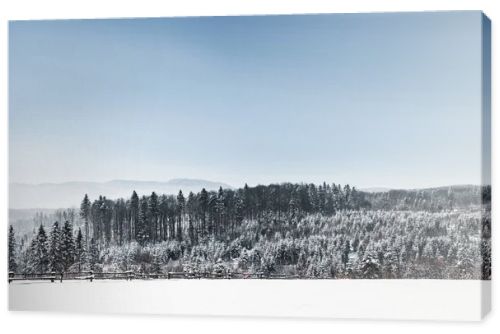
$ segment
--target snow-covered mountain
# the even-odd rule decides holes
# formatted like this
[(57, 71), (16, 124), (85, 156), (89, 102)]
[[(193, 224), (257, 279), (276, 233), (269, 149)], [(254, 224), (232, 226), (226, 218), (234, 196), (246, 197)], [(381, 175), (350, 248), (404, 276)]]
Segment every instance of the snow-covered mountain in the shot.
[(77, 207), (86, 193), (92, 201), (100, 195), (113, 199), (123, 197), (129, 197), (134, 189), (140, 195), (149, 195), (153, 190), (159, 194), (177, 194), (180, 189), (186, 194), (190, 191), (197, 192), (204, 188), (207, 190), (216, 190), (220, 187), (227, 188), (231, 188), (229, 184), (198, 179), (172, 179), (165, 182), (129, 180), (115, 180), (107, 182), (76, 182), (54, 183), (31, 184), (19, 183), (11, 183), (9, 190), (9, 208), (14, 209), (41, 208), (60, 208)]

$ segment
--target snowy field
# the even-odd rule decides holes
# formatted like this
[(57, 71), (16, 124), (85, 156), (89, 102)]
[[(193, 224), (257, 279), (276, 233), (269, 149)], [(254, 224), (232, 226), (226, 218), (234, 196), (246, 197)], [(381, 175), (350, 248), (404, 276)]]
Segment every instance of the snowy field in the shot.
[(137, 280), (133, 281), (65, 281), (61, 283), (17, 281), (9, 284), (9, 310), (56, 311), (60, 312), (121, 313), (188, 315), (262, 316), (269, 317), (344, 318), (386, 319), (411, 319), (478, 320), (488, 312), (491, 281), (459, 280), (454, 281), (448, 280), (154, 280), (148, 281)]

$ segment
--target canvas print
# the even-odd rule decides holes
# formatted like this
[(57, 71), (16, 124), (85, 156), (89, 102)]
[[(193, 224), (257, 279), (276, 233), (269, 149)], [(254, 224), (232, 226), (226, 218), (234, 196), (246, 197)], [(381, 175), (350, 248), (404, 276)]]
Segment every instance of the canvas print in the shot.
[(9, 25), (9, 194), (8, 275), (11, 309), (22, 309), (54, 297), (37, 298), (36, 294), (56, 288), (62, 295), (76, 291), (104, 296), (118, 285), (122, 294), (134, 294), (148, 282), (160, 290), (180, 284), (188, 290), (199, 283), (221, 291), (235, 279), (243, 287), (270, 281), (278, 285), (305, 280), (329, 283), (374, 280), (387, 282), (423, 280), (486, 281), (491, 279), (491, 214), (489, 94), (489, 20), (480, 12), (440, 12), (432, 13), (352, 14), (74, 20), (11, 21)]

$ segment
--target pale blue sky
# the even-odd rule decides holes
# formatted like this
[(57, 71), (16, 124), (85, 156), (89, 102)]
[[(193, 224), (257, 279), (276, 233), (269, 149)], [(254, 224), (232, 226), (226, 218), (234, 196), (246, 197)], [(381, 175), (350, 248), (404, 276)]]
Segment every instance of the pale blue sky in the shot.
[(481, 12), (373, 14), (99, 20), (18, 21), (10, 23), (10, 181), (31, 183), (77, 181), (102, 181), (114, 179), (163, 180), (174, 178), (201, 178), (225, 182), (235, 185), (289, 181), (350, 183), (362, 187), (420, 187), (470, 183), (479, 184), (481, 176)]

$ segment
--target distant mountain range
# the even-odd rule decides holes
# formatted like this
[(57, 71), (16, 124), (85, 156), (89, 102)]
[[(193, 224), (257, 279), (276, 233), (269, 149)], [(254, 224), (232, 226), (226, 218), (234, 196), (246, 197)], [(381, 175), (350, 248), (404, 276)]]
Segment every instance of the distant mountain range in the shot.
[(92, 200), (102, 195), (112, 199), (129, 197), (134, 189), (140, 195), (148, 195), (154, 191), (159, 194), (176, 194), (181, 190), (186, 194), (191, 191), (197, 192), (204, 188), (207, 190), (216, 190), (220, 187), (227, 188), (232, 188), (229, 184), (198, 179), (172, 179), (165, 182), (129, 180), (114, 180), (107, 182), (76, 182), (54, 183), (31, 184), (19, 183), (11, 183), (9, 190), (9, 208), (14, 209), (22, 209), (41, 208), (52, 209), (59, 208), (78, 207), (84, 195), (88, 194), (89, 198)]

